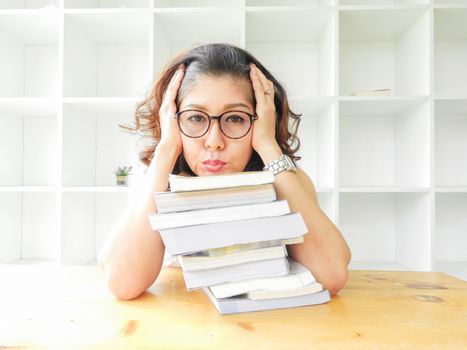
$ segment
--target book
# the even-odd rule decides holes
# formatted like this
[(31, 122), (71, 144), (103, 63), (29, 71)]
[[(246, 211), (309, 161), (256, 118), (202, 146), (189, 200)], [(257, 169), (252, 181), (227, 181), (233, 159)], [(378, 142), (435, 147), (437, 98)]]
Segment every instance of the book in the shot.
[(214, 248), (206, 250), (201, 251), (193, 254), (201, 256), (211, 256), (213, 257), (231, 253), (254, 249), (270, 247), (281, 245), (287, 245), (303, 243), (304, 241), (304, 236), (300, 236), (298, 237), (281, 240), (275, 240), (255, 242), (243, 244), (239, 244), (218, 248)]
[(208, 190), (203, 190), (183, 192), (155, 192), (154, 197), (158, 213), (165, 213), (186, 211), (191, 210), (224, 207), (239, 205), (261, 203), (271, 202), (276, 200), (276, 193), (273, 184), (269, 183), (260, 185), (246, 186)]
[(172, 255), (185, 255), (207, 249), (224, 247), (232, 245), (272, 240), (279, 240), (293, 238), (306, 234), (308, 230), (299, 212), (273, 217), (246, 219), (226, 222), (205, 224), (159, 230), (160, 235), (169, 254)]
[(283, 244), (278, 246), (254, 249), (236, 252), (212, 257), (210, 256), (189, 255), (179, 256), (180, 265), (184, 271), (193, 271), (206, 269), (210, 269), (240, 264), (255, 261), (265, 260), (283, 257), (287, 257), (287, 249)]
[(392, 91), (389, 87), (385, 89), (363, 90), (359, 90), (352, 93), (351, 96), (388, 96), (392, 95)]
[(149, 217), (151, 225), (154, 230), (158, 230), (179, 227), (196, 225), (219, 222), (223, 222), (261, 217), (266, 217), (283, 215), (291, 213), (286, 200), (280, 200), (266, 203), (252, 204), (196, 210), (180, 212), (160, 214), (151, 214)]
[(289, 270), (288, 261), (285, 257), (273, 259), (249, 262), (236, 265), (228, 266), (217, 268), (193, 271), (183, 271), (183, 275), (186, 287), (188, 291), (207, 286), (228, 282), (266, 277), (282, 276), (287, 275)]
[(245, 280), (214, 285), (209, 287), (213, 295), (217, 298), (226, 298), (238, 295), (251, 293), (257, 291), (262, 293), (254, 293), (247, 296), (260, 298), (268, 293), (266, 292), (271, 292), (271, 297), (274, 297), (274, 292), (291, 290), (295, 290), (317, 282), (311, 272), (303, 265), (289, 257), (288, 260), (289, 266), (289, 270), (288, 274), (284, 276)]
[(215, 189), (222, 188), (257, 185), (269, 183), (274, 183), (274, 175), (268, 171), (253, 171), (251, 172), (241, 172), (210, 176), (183, 176), (171, 174), (169, 176), (170, 190), (173, 192)]
[(217, 298), (211, 293), (209, 288), (205, 287), (202, 289), (211, 302), (221, 315), (229, 314), (260, 311), (278, 309), (307, 306), (322, 304), (330, 301), (331, 299), (329, 291), (325, 290), (315, 293), (292, 297), (270, 299), (258, 300), (254, 300), (248, 299), (246, 295), (237, 296), (229, 298)]
[(319, 283), (315, 282), (308, 285), (293, 289), (285, 290), (261, 290), (249, 292), (246, 295), (247, 298), (251, 300), (259, 300), (280, 298), (300, 296), (311, 294), (322, 291), (324, 287)]

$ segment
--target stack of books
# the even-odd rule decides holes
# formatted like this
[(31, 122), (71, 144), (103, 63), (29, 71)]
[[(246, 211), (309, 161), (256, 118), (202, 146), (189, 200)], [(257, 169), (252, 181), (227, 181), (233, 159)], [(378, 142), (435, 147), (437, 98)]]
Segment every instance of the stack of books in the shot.
[(149, 218), (152, 229), (159, 232), (169, 254), (177, 257), (182, 269), (187, 291), (202, 289), (220, 313), (225, 314), (311, 305), (324, 303), (330, 300), (329, 292), (314, 278), (310, 271), (287, 255), (286, 245), (302, 243), (307, 232), (307, 227), (299, 213), (291, 213), (287, 201), (277, 199), (273, 183), (274, 177), (271, 172), (259, 171), (214, 176), (190, 177), (169, 175), (170, 191), (154, 193), (158, 212), (151, 214)]

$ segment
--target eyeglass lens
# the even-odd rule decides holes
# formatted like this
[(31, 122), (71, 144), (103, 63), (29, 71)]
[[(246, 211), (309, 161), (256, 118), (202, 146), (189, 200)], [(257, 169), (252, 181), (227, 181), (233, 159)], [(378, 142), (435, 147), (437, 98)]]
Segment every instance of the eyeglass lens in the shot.
[[(234, 138), (239, 138), (244, 136), (249, 132), (251, 121), (250, 117), (247, 113), (239, 111), (231, 111), (231, 112), (224, 113), (220, 119), (220, 126), (221, 130), (227, 137)], [(179, 115), (179, 124), (184, 134), (190, 137), (199, 137), (205, 134), (210, 126), (209, 117), (206, 113), (199, 111), (190, 110), (184, 111)]]

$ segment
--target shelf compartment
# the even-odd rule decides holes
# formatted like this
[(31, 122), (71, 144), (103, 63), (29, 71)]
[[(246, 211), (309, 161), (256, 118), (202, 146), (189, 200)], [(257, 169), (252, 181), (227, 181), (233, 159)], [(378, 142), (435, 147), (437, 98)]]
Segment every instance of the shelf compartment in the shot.
[(64, 0), (64, 4), (65, 8), (149, 8), (151, 0)]
[(272, 7), (279, 7), (283, 6), (287, 7), (289, 6), (304, 7), (308, 7), (315, 6), (313, 7), (322, 6), (334, 6), (336, 0), (296, 0), (292, 1), (286, 0), (246, 0), (246, 6)]
[(199, 0), (195, 1), (189, 0), (154, 0), (154, 8), (187, 8), (198, 7), (203, 8), (201, 7), (207, 8), (212, 7), (210, 8), (233, 7), (242, 7), (244, 3), (244, 0)]
[(109, 13), (87, 14), (69, 14), (65, 15), (64, 70), (64, 97), (118, 97), (143, 96), (149, 86), (149, 37), (151, 14), (143, 13)]
[(319, 96), (335, 96), (335, 73), (336, 47), (335, 42), (336, 18), (333, 10), (321, 9), (299, 9), (295, 10), (289, 9), (280, 10), (266, 9), (247, 9), (246, 16), (246, 49), (265, 65), (288, 92), (289, 99), (309, 99)]
[(0, 186), (56, 186), (58, 174), (58, 162), (57, 151), (58, 147), (57, 128), (57, 121), (55, 116), (20, 115), (16, 112), (26, 112), (28, 111), (11, 109), (2, 110), (2, 106), (0, 103), (0, 124), (9, 126), (0, 128), (0, 158), (4, 164), (9, 164), (0, 173)]
[(57, 194), (53, 192), (36, 192), (22, 193), (0, 192), (0, 263), (20, 263), (30, 261), (57, 261), (58, 257), (58, 246), (59, 238), (58, 233), (57, 200), (56, 202)]
[(352, 262), (361, 268), (371, 268), (372, 263), (377, 269), (385, 266), (392, 269), (404, 269), (428, 271), (431, 269), (430, 237), (431, 223), (429, 219), (431, 207), (430, 194), (420, 193), (340, 193), (339, 198), (339, 226), (352, 251)]
[(395, 6), (414, 5), (428, 5), (431, 0), (339, 0), (339, 4), (345, 6), (349, 5), (368, 6), (375, 7), (380, 6), (397, 5)]
[(436, 95), (466, 95), (467, 87), (467, 50), (467, 8), (462, 9), (434, 9), (434, 86)]
[(63, 186), (114, 186), (116, 183), (114, 171), (119, 165), (131, 165), (135, 167), (137, 160), (136, 142), (137, 136), (122, 130), (118, 125), (131, 123), (134, 110), (134, 103), (127, 101), (109, 103), (107, 100), (102, 102), (98, 101), (78, 102), (69, 102), (64, 104), (63, 127), (63, 137), (65, 141), (63, 147), (63, 163), (62, 176)]
[(417, 100), (383, 101), (375, 100), (371, 101), (340, 101), (339, 138), (339, 186), (344, 187), (408, 187), (425, 188), (430, 186), (430, 105), (428, 101), (421, 102)]
[(448, 273), (460, 278), (467, 280), (467, 248), (467, 218), (466, 214), (467, 210), (467, 193), (436, 193), (435, 197), (436, 209), (435, 220), (436, 224), (433, 250), (434, 260), (434, 270)]
[(23, 1), (15, 0), (0, 0), (0, 10), (3, 9), (47, 9), (49, 8), (53, 9), (59, 7), (59, 0), (21, 0)]
[(58, 15), (49, 13), (33, 14), (29, 13), (19, 14), (3, 14), (0, 17), (0, 71), (0, 97), (58, 97)]
[(298, 130), (298, 136), (300, 140), (300, 148), (296, 155), (303, 157), (296, 164), (305, 171), (317, 187), (328, 187), (333, 188), (335, 185), (335, 127), (336, 123), (335, 112), (335, 103), (326, 100), (306, 101), (294, 101), (292, 100), (289, 105), (293, 112), (302, 114), (300, 124)]
[(243, 11), (225, 10), (214, 10), (198, 11), (188, 10), (177, 12), (163, 12), (155, 14), (154, 23), (154, 49), (156, 53), (154, 63), (154, 69), (156, 76), (160, 74), (169, 60), (182, 51), (204, 43), (217, 42), (224, 42), (239, 46), (241, 42), (241, 34), (243, 26)]
[(465, 100), (441, 100), (435, 101), (435, 183), (437, 187), (460, 187), (467, 186), (467, 99)]
[(124, 212), (128, 199), (128, 193), (63, 193), (62, 195), (61, 260), (61, 264), (66, 265), (72, 265), (95, 264), (97, 259), (98, 254), (113, 225), (118, 221)]
[(352, 10), (340, 10), (340, 52), (339, 57), (340, 95), (350, 95), (357, 91), (389, 88), (394, 96), (407, 95), (428, 95), (430, 90), (430, 68), (429, 59), (430, 55), (429, 32), (429, 11), (425, 9), (364, 9)]

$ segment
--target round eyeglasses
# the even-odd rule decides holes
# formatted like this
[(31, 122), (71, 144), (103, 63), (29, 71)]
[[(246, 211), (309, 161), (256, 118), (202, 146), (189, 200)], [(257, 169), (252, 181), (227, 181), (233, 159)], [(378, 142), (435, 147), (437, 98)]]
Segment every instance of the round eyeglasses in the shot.
[(221, 132), (227, 137), (233, 139), (238, 139), (247, 135), (253, 123), (253, 121), (257, 119), (257, 116), (243, 111), (227, 111), (218, 116), (211, 116), (204, 112), (199, 110), (190, 109), (178, 112), (175, 115), (181, 132), (186, 136), (192, 138), (198, 138), (204, 136), (209, 130), (212, 120), (218, 119)]

